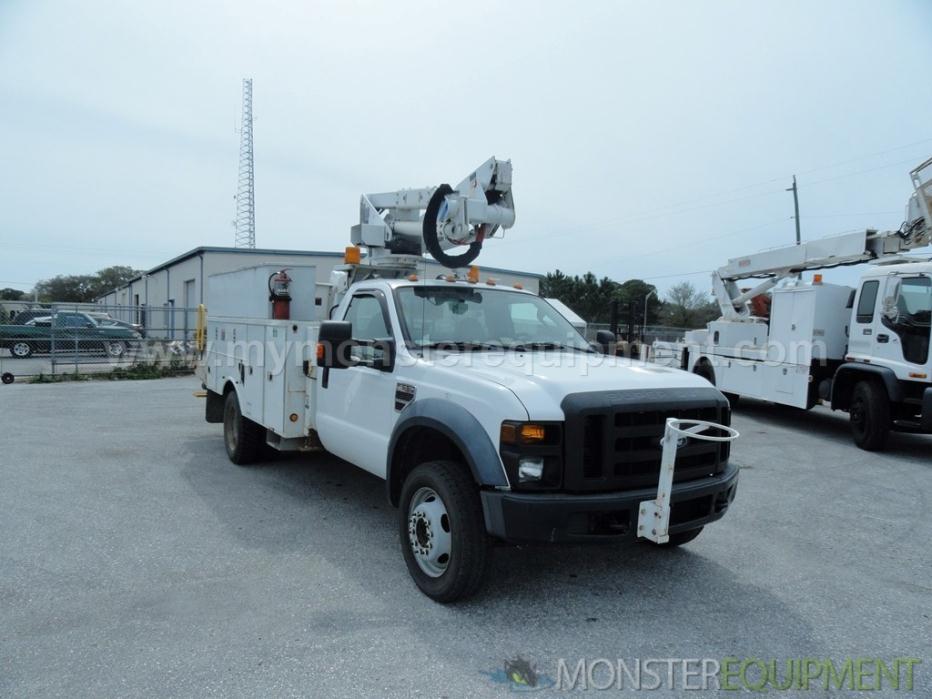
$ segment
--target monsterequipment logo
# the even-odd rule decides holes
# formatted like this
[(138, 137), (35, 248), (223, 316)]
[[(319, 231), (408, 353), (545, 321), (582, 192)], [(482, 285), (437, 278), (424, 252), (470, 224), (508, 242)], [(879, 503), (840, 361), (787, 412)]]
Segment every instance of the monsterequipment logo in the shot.
[(554, 688), (561, 691), (603, 691), (677, 689), (689, 691), (720, 690), (745, 691), (813, 691), (842, 690), (866, 692), (894, 690), (908, 692), (914, 691), (917, 667), (922, 660), (910, 657), (880, 658), (800, 658), (780, 659), (751, 657), (699, 658), (558, 659), (552, 677), (528, 660), (518, 656), (513, 660), (506, 661), (502, 669), (483, 673), (494, 683), (508, 685), (512, 691), (532, 691), (537, 689)]

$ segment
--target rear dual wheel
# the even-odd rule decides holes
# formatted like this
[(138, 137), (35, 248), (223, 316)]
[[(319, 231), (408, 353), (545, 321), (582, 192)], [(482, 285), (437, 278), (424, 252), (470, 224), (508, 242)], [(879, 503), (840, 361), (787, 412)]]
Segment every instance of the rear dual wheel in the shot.
[(255, 461), (259, 454), (265, 440), (265, 431), (262, 426), (243, 416), (235, 389), (230, 390), (226, 396), (224, 404), (223, 422), (224, 426), (224, 442), (229, 459), (236, 465), (246, 465)]

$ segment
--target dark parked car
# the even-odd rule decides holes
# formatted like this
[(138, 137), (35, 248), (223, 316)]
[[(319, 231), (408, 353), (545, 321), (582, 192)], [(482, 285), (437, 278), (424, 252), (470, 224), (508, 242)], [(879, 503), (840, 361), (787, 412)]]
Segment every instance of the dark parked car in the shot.
[(40, 309), (30, 309), (21, 311), (15, 314), (10, 321), (12, 324), (23, 325), (36, 318), (45, 317), (49, 317), (53, 311), (49, 309), (38, 308)]
[(140, 324), (112, 318), (109, 313), (95, 312), (88, 312), (88, 315), (95, 319), (100, 326), (105, 327), (122, 327), (136, 332), (145, 338), (145, 327)]
[(0, 325), (0, 347), (9, 349), (14, 358), (26, 358), (37, 352), (50, 352), (54, 350), (101, 351), (114, 358), (122, 358), (131, 347), (136, 347), (142, 336), (134, 330), (118, 326), (102, 326), (85, 312), (64, 312), (36, 317), (21, 325), (12, 324)]

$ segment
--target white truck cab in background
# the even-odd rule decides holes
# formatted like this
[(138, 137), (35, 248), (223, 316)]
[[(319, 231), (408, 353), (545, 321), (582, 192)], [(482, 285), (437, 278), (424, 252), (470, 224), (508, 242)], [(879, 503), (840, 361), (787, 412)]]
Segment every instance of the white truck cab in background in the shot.
[[(856, 445), (867, 450), (883, 449), (892, 430), (932, 433), (932, 355), (929, 350), (932, 313), (932, 261), (906, 257), (904, 252), (928, 246), (932, 237), (932, 158), (911, 171), (914, 190), (907, 205), (905, 221), (898, 231), (858, 231), (731, 259), (713, 274), (713, 290), (723, 315), (703, 329), (687, 332), (682, 342), (655, 342), (651, 359), (661, 365), (676, 366), (702, 376), (732, 399), (748, 396), (808, 410), (820, 402), (849, 413), (851, 433)], [(867, 263), (857, 288), (823, 283), (821, 273), (804, 282), (802, 272)], [(747, 289), (738, 286), (754, 280), (757, 285)]]

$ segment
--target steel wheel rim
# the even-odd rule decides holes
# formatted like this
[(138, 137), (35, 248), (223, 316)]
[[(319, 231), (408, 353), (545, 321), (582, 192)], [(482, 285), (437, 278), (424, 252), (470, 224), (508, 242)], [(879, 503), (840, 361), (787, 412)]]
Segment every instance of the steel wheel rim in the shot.
[(20, 357), (27, 357), (30, 353), (30, 349), (28, 343), (24, 342), (16, 342), (12, 348), (12, 352), (15, 356)]
[(859, 432), (863, 432), (865, 427), (866, 418), (864, 405), (862, 399), (856, 399), (852, 404), (850, 408), (850, 417), (855, 429)]
[(446, 572), (451, 558), (452, 540), (448, 513), (442, 500), (432, 488), (422, 487), (416, 491), (410, 502), (408, 510), (408, 538), (412, 553), (421, 570), (427, 575), (433, 578), (438, 578)]
[(124, 353), (124, 347), (121, 341), (111, 341), (106, 344), (106, 349), (109, 355), (113, 357), (121, 357)]

